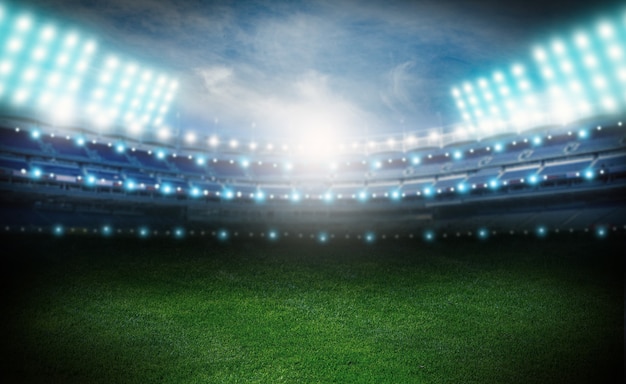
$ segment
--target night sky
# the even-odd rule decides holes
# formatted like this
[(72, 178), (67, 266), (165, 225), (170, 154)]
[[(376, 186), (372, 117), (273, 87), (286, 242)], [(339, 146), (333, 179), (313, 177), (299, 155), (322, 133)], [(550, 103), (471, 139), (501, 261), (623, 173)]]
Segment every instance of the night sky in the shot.
[(112, 0), (25, 0), (18, 7), (32, 11), (38, 18), (59, 21), (97, 37), (100, 50), (151, 65), (178, 78), (181, 87), (167, 121), (178, 130), (245, 138), (303, 138), (324, 135), (335, 138), (415, 131), (458, 123), (461, 119), (450, 94), (451, 88), (460, 83), (514, 64), (530, 62), (532, 45), (561, 33), (569, 33), (581, 23), (589, 23), (618, 9), (615, 3), (591, 1), (397, 1), (286, 1)]

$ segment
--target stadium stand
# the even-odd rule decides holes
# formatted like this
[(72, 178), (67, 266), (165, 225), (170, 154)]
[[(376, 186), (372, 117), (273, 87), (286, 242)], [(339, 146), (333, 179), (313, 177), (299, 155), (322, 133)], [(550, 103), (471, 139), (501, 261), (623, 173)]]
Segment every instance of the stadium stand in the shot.
[[(345, 155), (333, 164), (295, 159), (281, 160), (274, 156), (227, 152), (198, 153), (198, 149), (176, 148), (177, 156), (166, 154), (156, 146), (144, 144), (132, 149), (105, 138), (82, 139), (82, 135), (68, 133), (51, 136), (42, 124), (35, 130), (16, 129), (10, 126), (0, 128), (0, 187), (4, 204), (20, 215), (4, 214), (4, 224), (37, 226), (60, 222), (90, 227), (95, 222), (109, 222), (125, 228), (147, 225), (156, 230), (178, 225), (198, 225), (214, 228), (224, 224), (257, 228), (272, 224), (296, 228), (346, 228), (349, 222), (354, 231), (365, 228), (430, 228), (454, 232), (483, 226), (499, 230), (527, 230), (536, 224), (568, 229), (623, 222), (614, 205), (626, 195), (626, 148), (622, 126), (604, 124), (601, 130), (585, 125), (585, 138), (578, 134), (582, 127), (558, 127), (540, 134), (522, 134), (438, 148), (415, 149), (409, 152), (358, 153)], [(550, 211), (535, 209), (550, 204)], [(251, 156), (248, 161), (236, 160)], [(66, 212), (69, 205), (73, 213)]]

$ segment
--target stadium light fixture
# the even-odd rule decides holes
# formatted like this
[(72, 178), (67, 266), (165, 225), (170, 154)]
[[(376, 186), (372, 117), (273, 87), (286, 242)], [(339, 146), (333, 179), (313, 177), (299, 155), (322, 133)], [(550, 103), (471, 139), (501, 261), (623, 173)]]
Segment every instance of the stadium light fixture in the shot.
[(149, 236), (150, 232), (148, 228), (144, 227), (140, 227), (137, 232), (140, 238), (146, 238)]
[(373, 232), (369, 232), (365, 234), (363, 238), (368, 243), (372, 243), (375, 241), (376, 237), (374, 233)]
[(31, 170), (31, 174), (34, 179), (38, 179), (41, 178), (42, 174), (43, 174), (41, 169), (39, 168), (34, 168)]
[(124, 181), (124, 188), (128, 191), (132, 191), (136, 189), (136, 185), (135, 181), (128, 179)]
[(425, 231), (423, 237), (425, 241), (430, 242), (434, 241), (435, 239), (435, 234), (433, 231), (429, 230), (427, 231)]
[(542, 238), (547, 236), (548, 232), (547, 228), (544, 226), (538, 226), (536, 230), (536, 234), (537, 236)]
[(63, 235), (65, 231), (64, 232), (64, 227), (61, 225), (55, 225), (53, 229), (53, 234), (58, 237)]
[(101, 229), (101, 233), (104, 237), (108, 237), (112, 235), (113, 231), (112, 228), (108, 225), (104, 225)]
[(479, 239), (484, 240), (488, 238), (489, 236), (489, 232), (487, 229), (483, 228), (482, 228), (477, 231), (477, 235)]

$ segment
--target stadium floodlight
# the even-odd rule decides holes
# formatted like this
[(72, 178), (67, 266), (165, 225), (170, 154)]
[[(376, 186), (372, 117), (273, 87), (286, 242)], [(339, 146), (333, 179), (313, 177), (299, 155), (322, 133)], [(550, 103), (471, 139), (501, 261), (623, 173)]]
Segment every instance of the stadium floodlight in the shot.
[(598, 27), (598, 34), (604, 39), (608, 39), (614, 36), (614, 29), (611, 23), (607, 21), (603, 21)]
[(175, 228), (173, 231), (173, 236), (177, 239), (181, 239), (185, 237), (185, 231), (184, 229), (179, 227), (180, 228)]
[(373, 232), (369, 232), (365, 234), (363, 238), (368, 243), (372, 243), (375, 241), (376, 237), (374, 233)]
[(396, 190), (391, 191), (390, 196), (391, 199), (394, 200), (399, 200), (401, 196), (401, 195), (400, 191), (396, 189)]
[(595, 174), (593, 170), (592, 169), (588, 169), (583, 172), (583, 174), (584, 178), (588, 180), (592, 180), (594, 178)]
[(108, 225), (104, 225), (101, 229), (101, 233), (104, 237), (108, 237), (112, 235), (113, 231), (112, 228)]
[(188, 144), (192, 144), (196, 142), (196, 134), (193, 132), (187, 132), (185, 135), (185, 142)]
[(265, 194), (263, 191), (259, 190), (258, 189), (254, 195), (254, 197), (255, 201), (259, 202), (263, 202), (265, 199)]
[(136, 186), (136, 183), (132, 180), (128, 179), (124, 181), (124, 186), (127, 191), (131, 191), (135, 190)]
[(537, 184), (539, 182), (539, 178), (537, 174), (532, 174), (527, 178), (529, 183), (535, 185), (533, 184)]
[(595, 233), (597, 238), (605, 238), (608, 234), (608, 230), (603, 226), (599, 226), (598, 228), (597, 226)]
[(435, 233), (432, 231), (430, 230), (428, 230), (424, 232), (423, 237), (425, 241), (430, 242), (434, 241), (435, 239)]
[(328, 234), (325, 232), (320, 232), (317, 237), (319, 242), (323, 244), (327, 242), (329, 238)]
[(536, 230), (536, 235), (539, 237), (543, 237), (547, 236), (548, 232), (547, 228), (544, 226), (538, 226)]
[(482, 228), (477, 231), (477, 235), (479, 239), (484, 240), (488, 238), (489, 236), (489, 231), (486, 229)]
[(137, 232), (140, 238), (145, 238), (149, 236), (150, 232), (148, 228), (144, 227), (140, 227)]
[(56, 236), (62, 236), (64, 233), (64, 227), (61, 225), (57, 225), (53, 227), (53, 234)]
[(190, 191), (190, 195), (193, 197), (199, 197), (201, 194), (201, 192), (199, 188), (197, 187), (192, 187)]
[(301, 194), (296, 191), (295, 191), (291, 193), (291, 201), (294, 202), (299, 202), (301, 199)]
[(41, 177), (43, 173), (41, 169), (39, 168), (34, 168), (31, 170), (31, 174), (33, 178), (37, 179), (41, 178)]
[(274, 230), (270, 230), (267, 235), (267, 238), (271, 241), (276, 241), (278, 238), (278, 232)]

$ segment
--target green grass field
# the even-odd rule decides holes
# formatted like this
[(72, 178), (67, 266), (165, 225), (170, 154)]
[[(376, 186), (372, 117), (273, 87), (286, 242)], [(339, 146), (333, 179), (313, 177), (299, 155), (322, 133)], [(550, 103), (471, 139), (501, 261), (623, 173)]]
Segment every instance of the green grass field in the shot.
[(267, 244), (263, 242), (220, 244), (197, 240), (130, 240), (65, 237), (3, 237), (2, 317), (2, 382), (81, 383), (530, 383), (586, 383), (623, 382), (624, 239), (597, 240), (588, 235), (543, 239), (526, 237), (494, 238), (487, 241), (451, 240), (434, 243), (386, 241), (371, 246), (352, 242), (318, 245), (311, 242)]

